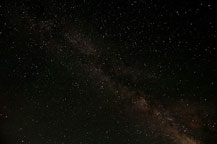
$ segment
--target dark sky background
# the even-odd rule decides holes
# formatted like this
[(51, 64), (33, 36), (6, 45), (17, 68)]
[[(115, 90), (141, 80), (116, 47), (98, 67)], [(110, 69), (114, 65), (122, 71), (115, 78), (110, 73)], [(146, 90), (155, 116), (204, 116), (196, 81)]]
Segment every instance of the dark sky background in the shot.
[(215, 58), (217, 53), (217, 6), (214, 1), (166, 0), (153, 0), (149, 1), (141, 0), (106, 1), (88, 0), (70, 0), (56, 1), (24, 0), (13, 2), (5, 2), (0, 5), (1, 12), (0, 47), (0, 144), (117, 144), (207, 144), (217, 144), (217, 70)]

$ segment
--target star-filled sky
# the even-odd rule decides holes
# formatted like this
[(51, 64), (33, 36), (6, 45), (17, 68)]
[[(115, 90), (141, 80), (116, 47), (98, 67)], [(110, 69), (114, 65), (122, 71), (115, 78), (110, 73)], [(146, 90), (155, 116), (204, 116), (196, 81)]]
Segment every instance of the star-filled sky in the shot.
[(11, 2), (7, 1), (0, 5), (1, 12), (0, 47), (0, 144), (217, 144), (217, 63), (214, 59), (217, 54), (217, 6), (214, 1), (167, 0), (125, 0), (121, 1), (105, 0), (64, 0), (60, 1), (19, 0)]

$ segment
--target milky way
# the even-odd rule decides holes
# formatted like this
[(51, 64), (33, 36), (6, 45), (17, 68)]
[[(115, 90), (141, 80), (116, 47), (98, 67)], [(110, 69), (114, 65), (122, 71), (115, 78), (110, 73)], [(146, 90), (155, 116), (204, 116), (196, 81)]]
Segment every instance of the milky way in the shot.
[[(7, 33), (2, 43), (4, 47), (1, 51), (1, 67), (2, 89), (0, 101), (0, 141), (6, 144), (20, 143), (33, 144), (40, 143), (44, 144), (103, 143), (124, 143), (135, 144), (139, 143), (193, 144), (216, 143), (216, 110), (215, 101), (213, 100), (215, 81), (211, 81), (211, 86), (206, 84), (205, 78), (201, 80), (197, 77), (189, 78), (183, 74), (176, 71), (176, 65), (182, 65), (175, 60), (179, 58), (179, 54), (173, 55), (173, 51), (164, 58), (157, 55), (165, 55), (164, 51), (157, 48), (150, 52), (146, 49), (159, 45), (154, 43), (160, 39), (164, 40), (162, 35), (155, 36), (154, 32), (150, 37), (156, 37), (142, 42), (142, 50), (136, 50), (138, 41), (134, 36), (136, 30), (123, 38), (119, 32), (114, 31), (109, 33), (118, 33), (120, 40), (111, 37), (106, 31), (102, 36), (100, 32), (102, 28), (97, 29), (94, 20), (89, 23), (85, 21), (87, 17), (70, 18), (63, 11), (60, 15), (52, 13), (52, 17), (45, 11), (46, 18), (35, 15), (33, 6), (24, 3), (15, 5), (9, 3), (5, 8), (5, 28), (2, 33)], [(192, 63), (184, 64), (188, 60), (183, 58), (184, 66), (177, 69), (186, 69), (186, 75), (189, 71), (196, 72), (188, 67)], [(178, 37), (177, 45), (169, 41), (165, 47), (172, 47), (176, 46), (179, 52), (179, 45), (183, 44)], [(215, 71), (211, 64), (212, 59), (207, 58), (211, 65), (210, 71)], [(99, 19), (103, 17), (96, 12), (94, 16)], [(130, 6), (136, 5), (139, 1), (133, 1)], [(83, 1), (84, 9), (89, 1)], [(139, 18), (135, 20), (138, 24), (143, 18)], [(76, 2), (67, 5), (71, 5), (76, 8)], [(149, 25), (146, 33), (153, 28)], [(78, 15), (83, 11), (78, 8)], [(99, 7), (105, 7), (101, 2)], [(118, 23), (125, 23), (124, 19)], [(109, 31), (110, 26), (104, 29)], [(131, 39), (136, 41), (130, 44)], [(173, 12), (179, 15), (178, 11)], [(126, 29), (130, 29), (127, 24)], [(116, 29), (115, 25), (111, 29)], [(151, 40), (153, 44), (148, 44)], [(108, 21), (104, 18), (103, 22)], [(122, 42), (121, 38), (126, 39)], [(208, 94), (202, 96), (199, 94)]]

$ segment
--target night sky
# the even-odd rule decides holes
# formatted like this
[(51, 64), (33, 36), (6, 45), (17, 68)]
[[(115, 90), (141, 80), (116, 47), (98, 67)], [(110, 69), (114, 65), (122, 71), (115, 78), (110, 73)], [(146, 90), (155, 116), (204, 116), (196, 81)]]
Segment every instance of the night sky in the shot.
[(217, 144), (217, 61), (214, 60), (217, 55), (217, 4), (213, 1), (187, 0), (122, 0), (64, 0), (60, 1), (50, 0), (18, 0), (16, 1), (6, 1), (0, 5), (1, 13), (0, 36), (0, 144)]

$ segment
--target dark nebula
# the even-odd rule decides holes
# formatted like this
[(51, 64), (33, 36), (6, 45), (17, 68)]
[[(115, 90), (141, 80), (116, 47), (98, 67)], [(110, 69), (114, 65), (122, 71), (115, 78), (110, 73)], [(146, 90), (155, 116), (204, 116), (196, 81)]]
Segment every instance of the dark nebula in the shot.
[(212, 1), (170, 0), (172, 1), (158, 0), (154, 1), (136, 0), (112, 1), (81, 0), (60, 1), (21, 0), (12, 2), (6, 2), (0, 5), (1, 12), (0, 47), (0, 144), (217, 144), (217, 63), (215, 59), (217, 52), (217, 5)]

